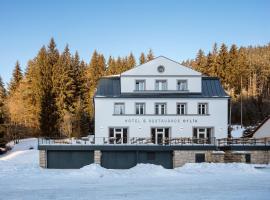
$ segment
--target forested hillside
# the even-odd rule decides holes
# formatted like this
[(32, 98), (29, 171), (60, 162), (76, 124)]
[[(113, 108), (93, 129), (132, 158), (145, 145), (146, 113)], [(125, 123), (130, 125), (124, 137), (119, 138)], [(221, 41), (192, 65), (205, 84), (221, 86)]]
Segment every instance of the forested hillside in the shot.
[(243, 121), (244, 125), (253, 125), (262, 120), (268, 115), (270, 115), (270, 45), (252, 47), (252, 46), (239, 48), (235, 45), (232, 45), (229, 49), (225, 44), (221, 44), (220, 48), (218, 48), (217, 44), (213, 44), (213, 50), (206, 55), (202, 50), (199, 50), (195, 59), (189, 60), (182, 62), (183, 65), (190, 66), (206, 75), (219, 77), (228, 94), (232, 97), (232, 123), (240, 123), (240, 107), (241, 97), (242, 95), (243, 109)]
[[(1, 127), (9, 138), (15, 137), (38, 136), (61, 137), (59, 136), (78, 137), (86, 135), (93, 131), (94, 118), (93, 101), (93, 96), (99, 79), (103, 76), (117, 74), (132, 68), (136, 65), (136, 60), (132, 52), (128, 56), (115, 58), (110, 56), (107, 61), (101, 53), (94, 51), (88, 63), (80, 59), (78, 52), (73, 55), (71, 54), (68, 46), (66, 46), (63, 52), (59, 52), (53, 39), (52, 39), (47, 47), (43, 46), (34, 58), (28, 62), (25, 73), (22, 72), (19, 62), (16, 63), (11, 80), (6, 91), (2, 81), (0, 78), (0, 119)], [(141, 53), (139, 64), (141, 64), (154, 58), (153, 51), (149, 50), (148, 54)]]
[[(110, 56), (106, 61), (102, 53), (95, 51), (92, 55), (89, 63), (82, 60), (77, 52), (73, 55), (71, 54), (68, 46), (66, 46), (63, 52), (59, 52), (53, 39), (52, 39), (47, 47), (43, 46), (34, 58), (28, 62), (25, 72), (22, 72), (19, 62), (15, 64), (12, 78), (6, 90), (0, 76), (0, 134), (4, 134), (10, 138), (14, 137), (39, 136), (59, 137), (61, 136), (78, 137), (86, 135), (93, 131), (94, 118), (93, 101), (93, 97), (98, 81), (102, 76), (118, 74), (136, 66), (136, 60), (132, 52), (128, 56), (115, 58)], [(245, 125), (252, 125), (263, 119), (266, 116), (270, 114), (270, 45), (254, 47), (239, 47), (232, 45), (229, 49), (224, 43), (219, 47), (214, 43), (213, 50), (206, 55), (202, 50), (199, 50), (195, 59), (185, 61), (181, 63), (201, 72), (206, 75), (219, 77), (225, 89), (232, 98), (232, 123), (240, 123), (240, 98), (242, 95), (243, 103), (243, 121)], [(142, 53), (139, 58), (138, 65), (151, 60), (155, 57), (151, 49), (147, 54)]]

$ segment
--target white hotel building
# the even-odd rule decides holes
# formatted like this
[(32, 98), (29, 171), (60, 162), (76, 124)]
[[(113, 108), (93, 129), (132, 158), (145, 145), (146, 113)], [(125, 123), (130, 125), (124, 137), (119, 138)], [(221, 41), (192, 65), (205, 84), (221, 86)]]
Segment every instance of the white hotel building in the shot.
[(94, 97), (95, 109), (95, 139), (97, 144), (109, 143), (110, 144), (124, 144), (144, 140), (145, 143), (157, 144), (164, 143), (165, 139), (183, 138), (204, 139), (209, 139), (209, 142), (213, 142), (212, 138), (226, 138), (228, 131), (228, 107), (229, 97), (225, 92), (217, 78), (203, 76), (202, 74), (167, 58), (161, 56), (144, 64), (140, 65), (117, 76), (103, 77), (99, 82), (96, 93)]

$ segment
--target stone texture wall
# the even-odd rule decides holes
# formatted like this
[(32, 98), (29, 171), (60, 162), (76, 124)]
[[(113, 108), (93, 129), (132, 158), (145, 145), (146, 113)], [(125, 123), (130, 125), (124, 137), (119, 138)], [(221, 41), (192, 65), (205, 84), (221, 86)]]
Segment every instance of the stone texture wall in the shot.
[(214, 151), (210, 153), (209, 154), (208, 162), (220, 163), (224, 163), (224, 161), (225, 153), (223, 152), (218, 152)]
[(180, 167), (184, 165), (186, 163), (195, 163), (195, 154), (205, 154), (205, 161), (208, 162), (211, 158), (211, 151), (187, 151), (175, 150), (173, 154), (173, 168)]
[(46, 151), (44, 150), (40, 150), (39, 153), (39, 163), (40, 167), (45, 168), (47, 167), (47, 158)]
[(250, 152), (246, 152), (246, 154), (250, 154), (251, 156), (251, 163), (254, 164), (266, 164), (270, 163), (270, 151), (248, 151)]
[(224, 160), (225, 163), (231, 163), (235, 162), (244, 163), (246, 162), (245, 155), (247, 153), (243, 152), (239, 152), (229, 151), (225, 151)]
[(101, 164), (101, 153), (102, 155), (101, 151), (97, 150), (95, 150), (94, 153), (94, 163), (99, 164)]

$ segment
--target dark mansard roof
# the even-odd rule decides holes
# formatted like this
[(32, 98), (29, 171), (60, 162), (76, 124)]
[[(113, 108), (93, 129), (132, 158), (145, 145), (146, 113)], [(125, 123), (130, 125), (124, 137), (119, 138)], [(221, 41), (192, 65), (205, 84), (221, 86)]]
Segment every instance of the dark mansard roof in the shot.
[(125, 93), (121, 93), (120, 77), (118, 76), (114, 76), (116, 77), (105, 77), (101, 78), (98, 84), (96, 93), (95, 94), (95, 98), (107, 97), (108, 98), (164, 98), (229, 98), (229, 97), (224, 90), (218, 78), (212, 77), (202, 77), (202, 92), (200, 93), (183, 92), (171, 91), (160, 91), (162, 92), (156, 91), (152, 92), (148, 91), (139, 92)]

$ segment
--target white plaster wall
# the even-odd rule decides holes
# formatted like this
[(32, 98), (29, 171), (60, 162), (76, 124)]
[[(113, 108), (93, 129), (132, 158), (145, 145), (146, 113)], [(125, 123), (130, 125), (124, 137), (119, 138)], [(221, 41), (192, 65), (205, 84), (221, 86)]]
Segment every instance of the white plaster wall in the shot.
[[(162, 56), (159, 56), (152, 60), (122, 73), (121, 75), (140, 75), (138, 76), (152, 75), (156, 76), (163, 75), (185, 75), (183, 76), (195, 75), (199, 76), (202, 74), (188, 67), (182, 65), (172, 60)], [(157, 67), (161, 65), (164, 66), (165, 70), (163, 73), (158, 72)]]
[(135, 88), (135, 81), (138, 80), (145, 80), (145, 88), (146, 92), (150, 90), (151, 91), (155, 90), (155, 81), (158, 80), (167, 80), (167, 89), (176, 91), (177, 89), (177, 80), (187, 80), (188, 84), (188, 88), (189, 92), (201, 92), (201, 87), (202, 89), (201, 82), (202, 84), (201, 77), (201, 76), (154, 76), (156, 77), (139, 76), (133, 77), (135, 76), (121, 76), (121, 93), (134, 92)]
[[(171, 127), (171, 137), (192, 137), (192, 131), (193, 127), (214, 127), (214, 137), (219, 138), (223, 138), (227, 137), (228, 113), (228, 99), (171, 99), (159, 99), (155, 98), (151, 99), (143, 99), (135, 98), (137, 99), (105, 98), (95, 98), (95, 133), (96, 137), (108, 137), (108, 127), (128, 127), (128, 131), (129, 137), (150, 137), (151, 127)], [(163, 102), (167, 103), (167, 115), (159, 116), (154, 115), (154, 105), (159, 102)], [(199, 102), (205, 102), (209, 104), (209, 115), (205, 116), (197, 115), (197, 106)], [(187, 103), (187, 116), (182, 116), (176, 115), (176, 103), (183, 102)], [(121, 102), (125, 103), (125, 115), (120, 116), (118, 115), (113, 115), (115, 102)], [(142, 102), (146, 104), (146, 115), (135, 115), (135, 102)], [(169, 119), (174, 121), (165, 123), (163, 122), (154, 122), (155, 119)]]
[(253, 136), (255, 138), (259, 138), (270, 137), (270, 117), (256, 132)]

